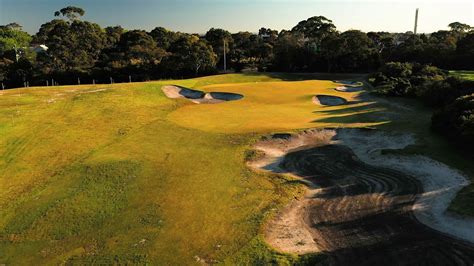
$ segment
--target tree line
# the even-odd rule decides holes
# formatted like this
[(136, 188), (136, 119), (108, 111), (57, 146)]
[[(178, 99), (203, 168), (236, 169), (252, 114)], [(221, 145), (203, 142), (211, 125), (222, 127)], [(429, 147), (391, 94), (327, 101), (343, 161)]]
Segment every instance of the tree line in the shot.
[[(258, 33), (245, 32), (231, 33), (223, 29), (212, 28), (203, 35), (174, 32), (159, 26), (148, 32), (143, 30), (127, 30), (119, 26), (102, 28), (96, 23), (80, 20), (86, 11), (78, 7), (69, 6), (53, 13), (58, 17), (42, 25), (37, 33), (32, 36), (22, 30), (21, 26), (16, 23), (0, 26), (0, 81), (6, 87), (18, 87), (29, 85), (62, 84), (123, 82), (131, 80), (138, 81), (167, 78), (182, 78), (217, 73), (224, 68), (224, 50), (227, 56), (227, 68), (237, 72), (247, 69), (255, 71), (304, 72), (371, 72), (390, 61), (423, 63), (446, 69), (474, 69), (474, 31), (469, 25), (456, 22), (449, 24), (450, 30), (443, 30), (428, 34), (416, 35), (412, 33), (364, 32), (358, 30), (338, 31), (332, 21), (322, 16), (316, 16), (300, 22), (290, 30), (277, 31), (267, 28), (261, 28)], [(48, 49), (44, 51), (31, 50), (38, 45), (45, 45)]]
[(387, 96), (406, 97), (418, 99), (434, 110), (431, 121), (432, 130), (440, 134), (445, 136), (470, 154), (474, 155), (473, 151), (474, 145), (474, 80), (465, 79), (450, 75), (448, 71), (442, 70), (434, 66), (415, 63), (390, 62), (383, 65), (378, 71), (371, 75), (369, 80), (374, 87), (373, 92)]

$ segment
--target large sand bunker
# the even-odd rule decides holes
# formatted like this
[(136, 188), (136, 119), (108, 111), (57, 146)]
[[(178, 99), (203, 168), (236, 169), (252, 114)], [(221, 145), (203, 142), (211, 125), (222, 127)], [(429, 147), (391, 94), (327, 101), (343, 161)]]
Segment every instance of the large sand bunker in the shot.
[(334, 106), (343, 105), (347, 103), (347, 100), (341, 97), (329, 95), (317, 95), (312, 98), (313, 103), (314, 103), (318, 105), (329, 106)]
[[(452, 217), (446, 213), (446, 208), (454, 193), (467, 183), (464, 177), (456, 171), (426, 157), (385, 155), (380, 152), (384, 149), (399, 149), (413, 143), (414, 139), (411, 135), (396, 135), (374, 130), (339, 129), (337, 130), (309, 130), (286, 139), (266, 139), (256, 144), (255, 148), (265, 154), (262, 158), (250, 163), (251, 167), (279, 173), (288, 173), (309, 184), (307, 196), (292, 203), (267, 224), (265, 239), (274, 247), (285, 252), (301, 254), (323, 251), (328, 254), (329, 264), (340, 265), (359, 265), (398, 264), (402, 257), (404, 265), (472, 265), (474, 261), (474, 246), (467, 241), (473, 241), (474, 221)], [(455, 238), (446, 235), (452, 234)]]
[(172, 99), (183, 98), (188, 99), (195, 103), (219, 103), (229, 101), (241, 100), (244, 96), (240, 94), (224, 92), (212, 92), (206, 93), (202, 91), (187, 88), (179, 86), (172, 85), (162, 86), (162, 90), (167, 97)]

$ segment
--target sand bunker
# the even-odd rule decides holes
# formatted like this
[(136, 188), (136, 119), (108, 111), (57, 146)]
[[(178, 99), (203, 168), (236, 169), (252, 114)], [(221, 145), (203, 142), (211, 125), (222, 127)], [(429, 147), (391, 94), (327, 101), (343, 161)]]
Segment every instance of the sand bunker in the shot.
[(163, 85), (162, 90), (167, 97), (170, 98), (175, 99), (180, 98), (195, 99), (199, 99), (205, 97), (205, 93), (201, 91), (191, 89), (179, 86), (171, 85), (167, 85), (169, 86), (164, 86)]
[[(407, 264), (418, 265), (422, 263), (437, 265), (453, 264), (460, 265), (471, 265), (474, 261), (474, 246), (447, 236), (449, 234), (460, 239), (471, 241), (474, 231), (474, 221), (470, 219), (460, 219), (446, 213), (446, 209), (453, 197), (468, 182), (461, 174), (445, 165), (423, 156), (382, 155), (382, 149), (400, 149), (414, 143), (413, 135), (394, 134), (382, 131), (353, 129), (339, 129), (337, 130), (308, 130), (290, 137), (280, 138), (266, 138), (255, 145), (255, 149), (259, 150), (265, 154), (253, 162), (248, 163), (251, 167), (273, 172), (291, 174), (308, 185), (308, 192), (304, 198), (296, 200), (278, 213), (275, 219), (269, 222), (265, 231), (265, 238), (268, 243), (281, 251), (300, 254), (324, 251), (328, 252), (328, 262), (335, 265), (356, 264), (377, 265), (385, 262), (391, 258), (396, 259), (402, 257)], [(424, 224), (447, 234), (441, 234), (423, 225)]]
[(183, 98), (188, 99), (195, 103), (201, 104), (202, 103), (219, 103), (228, 101), (241, 100), (244, 96), (240, 94), (224, 92), (212, 92), (206, 93), (202, 91), (187, 88), (179, 86), (172, 85), (162, 86), (162, 90), (167, 97), (172, 99)]
[(342, 105), (347, 103), (347, 100), (341, 97), (329, 95), (317, 95), (312, 98), (313, 103), (314, 103), (318, 105), (329, 106), (335, 106)]
[(351, 87), (343, 86), (342, 86), (335, 88), (336, 91), (343, 92), (358, 92), (363, 90), (364, 89), (363, 86)]

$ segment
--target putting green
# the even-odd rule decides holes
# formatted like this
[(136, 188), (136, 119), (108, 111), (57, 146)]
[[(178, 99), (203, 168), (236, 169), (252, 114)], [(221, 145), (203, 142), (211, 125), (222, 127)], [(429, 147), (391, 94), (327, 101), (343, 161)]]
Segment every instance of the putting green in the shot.
[[(203, 105), (186, 103), (181, 107), (168, 115), (169, 120), (181, 126), (212, 132), (235, 133), (276, 131), (306, 128), (323, 127), (334, 127), (339, 126), (343, 123), (351, 127), (372, 126), (382, 123), (367, 120), (362, 117), (365, 111), (363, 107), (370, 103), (358, 101), (359, 92), (349, 93), (336, 91), (337, 84), (330, 81), (313, 81), (281, 82), (246, 83), (238, 84), (222, 84), (205, 86), (198, 89), (208, 92), (230, 92), (244, 95), (244, 98), (238, 101), (212, 105)], [(342, 97), (347, 100), (348, 104), (337, 106), (316, 106), (311, 99), (315, 94), (324, 94)], [(358, 111), (346, 111), (340, 114), (336, 111), (351, 108)]]

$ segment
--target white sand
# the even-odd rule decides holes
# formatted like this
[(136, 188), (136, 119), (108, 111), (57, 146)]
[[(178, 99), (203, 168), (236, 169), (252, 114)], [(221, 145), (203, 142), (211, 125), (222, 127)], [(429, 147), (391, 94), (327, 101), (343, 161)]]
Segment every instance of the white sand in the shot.
[(419, 180), (423, 186), (424, 192), (416, 202), (413, 208), (414, 213), (417, 219), (424, 224), (432, 228), (458, 238), (474, 243), (474, 219), (459, 217), (451, 214), (446, 211), (449, 205), (456, 195), (461, 189), (469, 184), (468, 179), (460, 172), (432, 159), (424, 156), (381, 155), (381, 149), (402, 149), (407, 146), (416, 142), (412, 135), (404, 135), (377, 131), (369, 132), (371, 131), (352, 129), (339, 129), (336, 138), (338, 142), (351, 148), (361, 160), (369, 164), (386, 167), (398, 170), (411, 175)]

